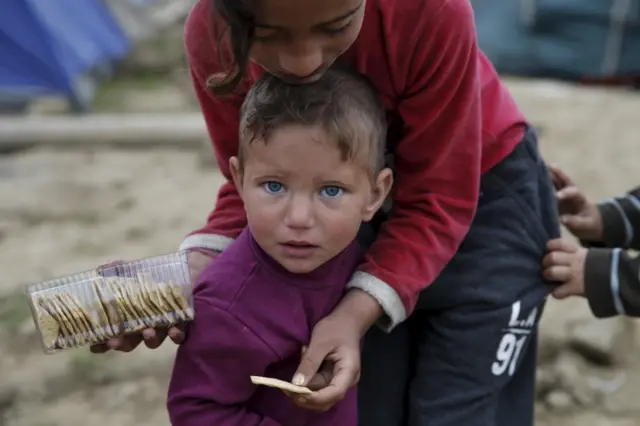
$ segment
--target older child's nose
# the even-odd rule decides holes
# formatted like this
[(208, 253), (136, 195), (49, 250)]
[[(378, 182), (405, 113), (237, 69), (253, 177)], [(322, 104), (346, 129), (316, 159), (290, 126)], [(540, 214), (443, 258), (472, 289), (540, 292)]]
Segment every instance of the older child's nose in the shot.
[(284, 52), (280, 55), (280, 66), (284, 72), (292, 76), (302, 79), (313, 75), (323, 67), (323, 58), (322, 49), (310, 47), (306, 49)]

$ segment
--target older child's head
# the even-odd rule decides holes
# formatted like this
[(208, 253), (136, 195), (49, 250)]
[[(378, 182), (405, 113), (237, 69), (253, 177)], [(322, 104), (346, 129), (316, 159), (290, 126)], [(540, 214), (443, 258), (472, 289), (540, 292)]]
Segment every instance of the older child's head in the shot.
[(384, 108), (374, 90), (362, 77), (332, 68), (316, 82), (302, 85), (290, 85), (267, 73), (257, 82), (246, 97), (241, 113), (239, 155), (231, 159), (231, 169), (234, 181), (244, 202), (249, 226), (256, 241), (266, 252), (287, 269), (296, 273), (310, 272), (340, 253), (355, 237), (362, 221), (369, 221), (388, 195), (392, 182), (392, 172), (384, 166), (385, 129)]

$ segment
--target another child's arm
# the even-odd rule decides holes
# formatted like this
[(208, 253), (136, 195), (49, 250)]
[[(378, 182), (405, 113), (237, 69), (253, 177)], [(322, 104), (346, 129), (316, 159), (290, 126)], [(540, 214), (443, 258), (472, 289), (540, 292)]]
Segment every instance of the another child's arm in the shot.
[(622, 196), (596, 203), (589, 200), (584, 193), (573, 181), (568, 175), (558, 168), (549, 166), (549, 169), (557, 191), (558, 206), (562, 222), (583, 244), (591, 246), (613, 247), (640, 249), (640, 187), (637, 188)]
[(618, 315), (640, 316), (640, 259), (631, 257), (622, 249), (591, 248), (587, 249), (567, 240), (557, 239), (548, 242), (548, 252), (543, 261), (544, 275), (548, 280), (560, 283), (553, 293), (555, 297), (561, 299), (574, 295), (583, 296), (587, 298), (592, 311), (596, 317), (603, 318)]
[(622, 196), (606, 200), (598, 204), (598, 209), (602, 218), (603, 238), (602, 240), (606, 247), (618, 247), (637, 250), (640, 249), (640, 187), (638, 187)]
[(179, 347), (169, 387), (167, 404), (171, 423), (175, 426), (198, 426), (209, 425), (232, 426), (281, 426), (274, 420), (250, 411), (244, 405), (250, 398), (255, 388), (250, 379), (250, 375), (263, 375), (267, 366), (279, 358), (265, 341), (225, 309), (195, 294), (195, 304), (196, 318), (190, 327), (187, 340)]

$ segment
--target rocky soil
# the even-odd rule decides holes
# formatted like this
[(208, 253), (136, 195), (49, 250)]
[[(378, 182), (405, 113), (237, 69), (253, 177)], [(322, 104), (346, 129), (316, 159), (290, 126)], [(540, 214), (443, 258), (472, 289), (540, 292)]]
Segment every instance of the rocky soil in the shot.
[[(41, 148), (0, 157), (0, 268), (3, 278), (0, 288), (0, 426), (63, 426), (124, 425), (153, 426), (168, 425), (163, 403), (174, 350), (170, 343), (158, 350), (138, 350), (134, 354), (94, 356), (82, 349), (49, 356), (41, 354), (21, 289), (27, 282), (90, 268), (110, 260), (139, 257), (175, 250), (184, 234), (201, 224), (214, 203), (216, 190), (222, 180), (214, 168), (202, 166), (211, 162), (211, 151), (195, 152), (163, 149), (54, 152)], [(640, 406), (636, 403), (640, 385), (640, 363), (635, 355), (640, 343), (637, 321), (627, 319), (595, 320), (583, 300), (578, 299), (562, 302), (550, 301), (543, 317), (537, 405), (538, 426), (640, 426)], [(595, 199), (620, 193), (640, 181), (637, 164), (640, 145), (637, 137), (640, 96), (621, 91), (577, 88), (551, 83), (510, 79), (509, 84), (526, 113), (540, 129), (544, 157), (566, 169)], [(183, 111), (194, 106), (182, 78), (164, 77), (163, 84), (128, 82), (117, 96), (108, 93), (102, 97), (103, 110)]]

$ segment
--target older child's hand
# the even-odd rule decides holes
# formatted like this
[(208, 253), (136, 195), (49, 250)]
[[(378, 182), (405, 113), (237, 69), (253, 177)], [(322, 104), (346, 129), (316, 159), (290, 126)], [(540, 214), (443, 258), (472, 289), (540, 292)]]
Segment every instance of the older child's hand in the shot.
[(332, 313), (317, 323), (312, 332), (309, 345), (303, 353), (300, 365), (293, 379), (294, 385), (309, 386), (315, 393), (301, 396), (290, 395), (294, 403), (304, 408), (319, 411), (325, 411), (344, 398), (349, 389), (357, 384), (360, 376), (360, 343), (365, 333), (382, 314), (382, 309), (376, 300), (362, 290), (350, 289)]
[(584, 268), (587, 251), (588, 250), (564, 239), (553, 239), (547, 245), (547, 254), (543, 260), (543, 275), (547, 280), (557, 282), (560, 284), (553, 292), (553, 296), (558, 299), (563, 299), (570, 296), (584, 296)]
[(602, 241), (603, 235), (603, 226), (601, 214), (595, 203), (589, 201), (583, 191), (575, 185), (571, 178), (560, 169), (552, 166), (548, 166), (549, 171), (556, 189), (556, 195), (561, 221), (570, 232), (581, 240), (594, 242), (598, 242)]

